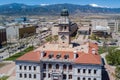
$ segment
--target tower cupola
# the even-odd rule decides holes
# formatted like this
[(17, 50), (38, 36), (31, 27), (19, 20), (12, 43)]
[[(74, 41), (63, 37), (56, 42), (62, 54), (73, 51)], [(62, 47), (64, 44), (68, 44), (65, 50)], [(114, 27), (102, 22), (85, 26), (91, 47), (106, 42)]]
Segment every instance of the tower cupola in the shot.
[(65, 7), (63, 10), (62, 8), (61, 15), (62, 16), (69, 16), (69, 13), (67, 9)]

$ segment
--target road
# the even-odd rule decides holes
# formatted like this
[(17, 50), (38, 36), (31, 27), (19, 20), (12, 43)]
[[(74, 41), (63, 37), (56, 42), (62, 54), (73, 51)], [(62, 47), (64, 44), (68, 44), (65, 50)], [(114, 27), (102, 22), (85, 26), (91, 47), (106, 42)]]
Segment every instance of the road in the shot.
[[(43, 41), (44, 41), (47, 36), (51, 35), (51, 31), (46, 31), (48, 32), (44, 32), (40, 34), (36, 35), (35, 35), (31, 37), (20, 39), (19, 44), (20, 42), (19, 46), (18, 43), (11, 45), (9, 45), (13, 48), (7, 49), (3, 51), (5, 52), (0, 53), (0, 61), (2, 61), (2, 60), (7, 58), (19, 52), (24, 50), (30, 46), (36, 46), (34, 47), (39, 46), (45, 42), (40, 42)], [(26, 44), (27, 43), (29, 44), (25, 45), (26, 46), (21, 49), (19, 49), (17, 48), (23, 44)], [(14, 47), (12, 47), (12, 46), (13, 46)]]

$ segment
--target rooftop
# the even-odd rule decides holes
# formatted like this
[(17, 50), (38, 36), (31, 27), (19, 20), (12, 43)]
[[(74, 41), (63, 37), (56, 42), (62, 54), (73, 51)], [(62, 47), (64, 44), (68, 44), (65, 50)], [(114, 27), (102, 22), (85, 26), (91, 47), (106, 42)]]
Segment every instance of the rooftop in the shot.
[[(72, 62), (78, 64), (96, 64), (100, 65), (101, 63), (101, 58), (98, 53), (97, 50), (98, 50), (98, 46), (95, 44), (91, 43), (87, 43), (84, 45), (86, 45), (88, 49), (88, 51), (84, 51), (87, 50), (86, 48), (84, 49), (83, 47), (83, 50), (77, 50), (73, 48), (73, 49), (71, 48), (67, 49), (69, 48), (61, 49), (63, 48), (58, 49), (60, 48), (55, 48), (55, 49), (53, 48), (57, 46), (47, 48), (49, 47), (47, 47), (48, 43), (47, 42), (45, 49), (41, 48), (41, 47), (31, 52), (29, 52), (17, 59), (17, 61), (47, 61), (58, 62), (56, 61), (61, 62), (70, 62), (70, 63)], [(77, 54), (77, 57), (75, 58), (74, 59), (74, 54)], [(93, 52), (93, 48), (95, 52), (94, 54)], [(43, 53), (45, 54), (42, 54)]]

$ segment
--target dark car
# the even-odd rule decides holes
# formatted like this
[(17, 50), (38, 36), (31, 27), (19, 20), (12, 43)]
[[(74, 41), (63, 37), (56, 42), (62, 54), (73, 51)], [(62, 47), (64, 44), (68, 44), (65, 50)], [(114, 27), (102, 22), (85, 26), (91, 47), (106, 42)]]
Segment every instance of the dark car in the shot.
[(109, 43), (109, 45), (116, 45), (116, 43)]

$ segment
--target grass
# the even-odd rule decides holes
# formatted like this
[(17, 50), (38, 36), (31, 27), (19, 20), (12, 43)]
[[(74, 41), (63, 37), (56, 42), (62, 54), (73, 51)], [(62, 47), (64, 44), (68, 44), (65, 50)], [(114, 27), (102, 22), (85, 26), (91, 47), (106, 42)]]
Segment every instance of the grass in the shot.
[(107, 50), (107, 47), (99, 46), (99, 48), (98, 53), (101, 54), (106, 52), (111, 49), (112, 50), (113, 50), (118, 47), (113, 46), (109, 46)]
[(8, 76), (4, 76), (0, 78), (0, 80), (6, 80), (10, 77)]
[(33, 50), (35, 48), (32, 46), (30, 47), (29, 47), (26, 49), (18, 53), (17, 53), (14, 55), (4, 60), (8, 60), (7, 61), (9, 60), (11, 61), (15, 60), (26, 53)]

